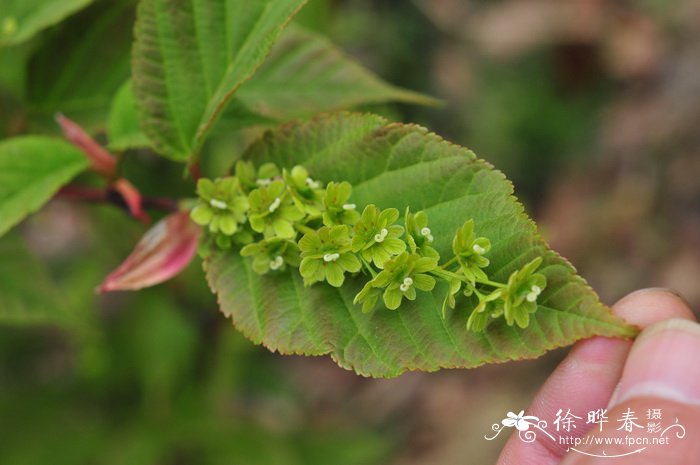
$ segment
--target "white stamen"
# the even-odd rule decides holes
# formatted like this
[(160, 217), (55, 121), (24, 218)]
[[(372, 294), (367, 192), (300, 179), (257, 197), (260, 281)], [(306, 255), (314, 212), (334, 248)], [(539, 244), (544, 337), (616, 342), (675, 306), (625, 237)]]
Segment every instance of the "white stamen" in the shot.
[(434, 241), (434, 237), (431, 235), (433, 234), (427, 236), (428, 243), (429, 242), (433, 243), (432, 242)]
[(539, 286), (535, 285), (534, 284), (531, 288), (532, 293), (539, 295), (542, 291), (542, 290)]
[(281, 199), (279, 198), (275, 198), (275, 199), (269, 207), (268, 209), (270, 213), (274, 212), (279, 207), (281, 203)]
[(326, 262), (334, 262), (339, 259), (339, 253), (328, 253), (323, 256), (323, 260)]
[(380, 243), (384, 241), (388, 234), (388, 232), (387, 228), (383, 228), (380, 232), (374, 236), (375, 242)]
[(401, 284), (400, 286), (400, 290), (403, 292), (406, 292), (410, 287), (405, 284)]
[(277, 256), (274, 260), (270, 261), (269, 265), (271, 270), (277, 270), (283, 265), (284, 261), (282, 257), (281, 256)]
[(409, 277), (406, 277), (403, 282), (405, 285), (409, 286), (413, 285), (413, 279)]
[(261, 187), (267, 186), (271, 184), (272, 180), (270, 179), (264, 178), (266, 179), (260, 179), (256, 180), (256, 184)]
[(431, 232), (430, 228), (426, 227), (423, 227), (420, 232), (423, 236), (427, 237), (431, 236)]
[(213, 198), (209, 202), (212, 207), (219, 209), (224, 210), (228, 208), (228, 205), (223, 201)]
[(472, 248), (474, 252), (480, 255), (484, 254), (486, 252), (485, 248), (482, 247), (477, 244), (474, 244)]
[(308, 177), (307, 176), (306, 182), (307, 186), (313, 189), (318, 189), (320, 186), (319, 182), (313, 180), (312, 178)]
[(526, 299), (529, 302), (535, 302), (537, 299), (538, 295), (534, 292), (531, 292), (527, 294)]
[(349, 204), (344, 204), (342, 208), (347, 211), (354, 210), (356, 209), (356, 205), (353, 203), (347, 203)]

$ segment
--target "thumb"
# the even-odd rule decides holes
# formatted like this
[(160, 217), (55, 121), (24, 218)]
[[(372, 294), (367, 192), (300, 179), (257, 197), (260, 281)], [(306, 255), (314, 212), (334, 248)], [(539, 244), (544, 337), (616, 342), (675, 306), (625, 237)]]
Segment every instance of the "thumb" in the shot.
[[(583, 441), (582, 445), (569, 453), (561, 463), (568, 465), (586, 465), (609, 464), (611, 455), (631, 454), (614, 460), (617, 465), (650, 465), (654, 464), (676, 465), (700, 463), (700, 367), (700, 325), (687, 320), (671, 319), (645, 329), (635, 342), (625, 365), (619, 385), (608, 410), (608, 422), (600, 433), (596, 428)], [(624, 421), (625, 416), (634, 424)]]

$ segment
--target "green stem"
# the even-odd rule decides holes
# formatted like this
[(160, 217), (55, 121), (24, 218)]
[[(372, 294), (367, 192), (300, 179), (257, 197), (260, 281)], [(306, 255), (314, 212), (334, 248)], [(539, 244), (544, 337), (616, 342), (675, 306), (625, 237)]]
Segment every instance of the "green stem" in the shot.
[(435, 276), (437, 276), (443, 278), (447, 277), (457, 279), (461, 281), (466, 282), (466, 278), (456, 273), (445, 270), (439, 268), (431, 271), (429, 272)]
[(322, 219), (322, 215), (315, 215), (305, 214), (307, 215), (303, 218), (304, 224), (308, 224), (310, 222), (315, 220)]
[(299, 223), (294, 223), (294, 227), (298, 230), (303, 233), (311, 233), (315, 232), (315, 230), (309, 227)]
[(499, 288), (503, 288), (507, 287), (507, 284), (500, 283), (488, 280), (479, 280), (478, 277), (475, 281), (480, 284), (484, 284)]
[[(461, 281), (470, 284), (469, 280), (464, 276), (440, 268), (429, 272), (432, 274), (439, 277), (444, 278), (446, 277), (460, 280)], [(495, 282), (487, 279), (487, 280), (476, 278), (475, 282), (479, 284), (489, 285), (498, 288), (504, 288), (508, 285), (501, 283)]]
[(361, 262), (369, 272), (371, 275), (373, 279), (378, 275), (375, 271), (367, 261), (359, 254), (357, 254), (357, 255)]
[(454, 257), (444, 264), (440, 266), (440, 268), (445, 269), (449, 266), (454, 263), (459, 259), (457, 258), (459, 257), (455, 256)]

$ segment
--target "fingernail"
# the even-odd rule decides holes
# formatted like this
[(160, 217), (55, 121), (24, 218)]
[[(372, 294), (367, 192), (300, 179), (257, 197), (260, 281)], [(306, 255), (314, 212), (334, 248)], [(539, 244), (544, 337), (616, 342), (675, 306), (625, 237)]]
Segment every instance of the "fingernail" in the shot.
[(644, 295), (650, 293), (664, 293), (669, 294), (681, 300), (686, 304), (688, 304), (687, 299), (678, 291), (674, 289), (663, 287), (651, 287), (647, 288), (643, 288), (632, 292), (620, 300), (625, 300), (627, 297), (634, 296)]
[(654, 325), (643, 331), (633, 346), (625, 366), (616, 394), (611, 402), (611, 407), (632, 398), (647, 396), (659, 397), (686, 404), (700, 405), (700, 366), (697, 362), (700, 351), (700, 325), (684, 319), (671, 319)]
[(645, 328), (661, 321), (665, 321), (674, 318), (684, 318), (690, 320), (694, 320), (695, 318), (686, 301), (677, 292), (664, 288), (648, 288), (635, 291), (620, 299), (613, 307), (616, 314), (631, 323)]

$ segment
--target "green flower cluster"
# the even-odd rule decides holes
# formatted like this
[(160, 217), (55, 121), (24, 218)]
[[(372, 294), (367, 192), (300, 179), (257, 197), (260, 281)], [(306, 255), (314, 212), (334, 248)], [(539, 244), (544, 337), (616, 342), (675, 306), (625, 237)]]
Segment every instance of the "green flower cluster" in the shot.
[(311, 178), (303, 166), (280, 170), (275, 164), (267, 163), (256, 169), (252, 162), (238, 161), (233, 176), (212, 180), (201, 178), (197, 186), (198, 200), (191, 212), (191, 220), (207, 228), (208, 240), (219, 248), (228, 249), (235, 243), (241, 246), (241, 255), (252, 259), (253, 270), (260, 274), (284, 270), (289, 267), (298, 268), (306, 286), (323, 281), (340, 288), (348, 275), (364, 274), (371, 277), (355, 297), (354, 303), (361, 304), (364, 312), (372, 311), (381, 299), (385, 307), (392, 310), (399, 308), (404, 300), (414, 301), (419, 292), (431, 292), (441, 283), (443, 318), (448, 308), (455, 309), (460, 293), (476, 304), (466, 323), (468, 330), (483, 331), (491, 321), (502, 317), (508, 325), (526, 327), (537, 308), (538, 297), (546, 286), (546, 277), (537, 271), (543, 260), (538, 257), (512, 273), (506, 283), (492, 281), (486, 271), (491, 262), (486, 257), (492, 246), (488, 238), (476, 235), (474, 220), (468, 220), (457, 230), (452, 242), (452, 257), (442, 265), (426, 212), (404, 211), (403, 225), (399, 224), (399, 211), (394, 208), (381, 209), (373, 204), (367, 205), (360, 214), (352, 201), (352, 185), (347, 182), (330, 182), (325, 185)]

